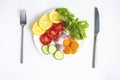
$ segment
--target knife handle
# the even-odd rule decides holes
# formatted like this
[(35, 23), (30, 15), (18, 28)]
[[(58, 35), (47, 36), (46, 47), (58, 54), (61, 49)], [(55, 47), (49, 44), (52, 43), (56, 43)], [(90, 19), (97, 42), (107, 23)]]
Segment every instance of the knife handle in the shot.
[(94, 36), (93, 49), (93, 56), (92, 63), (92, 67), (95, 68), (95, 64), (96, 52), (96, 46), (97, 38), (97, 34), (94, 35)]

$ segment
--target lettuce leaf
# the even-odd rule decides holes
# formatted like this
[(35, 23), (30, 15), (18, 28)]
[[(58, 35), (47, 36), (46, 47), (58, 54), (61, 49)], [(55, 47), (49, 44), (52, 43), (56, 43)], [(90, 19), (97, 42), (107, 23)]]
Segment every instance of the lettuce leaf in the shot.
[(87, 21), (81, 21), (77, 18), (75, 18), (74, 14), (73, 14), (66, 8), (57, 8), (56, 10), (62, 17), (62, 22), (63, 20), (66, 24), (66, 26), (65, 31), (69, 31), (71, 36), (75, 39), (81, 40), (85, 39), (87, 35), (86, 34), (86, 27), (87, 29), (89, 25)]

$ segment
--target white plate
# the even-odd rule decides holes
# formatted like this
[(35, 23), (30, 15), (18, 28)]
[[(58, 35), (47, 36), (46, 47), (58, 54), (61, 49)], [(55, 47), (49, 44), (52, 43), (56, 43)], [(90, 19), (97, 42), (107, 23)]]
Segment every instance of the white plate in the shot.
[[(41, 55), (49, 59), (52, 59), (57, 60), (52, 56), (54, 55), (45, 55), (42, 51), (41, 47), (42, 45), (39, 39), (41, 37), (37, 35), (34, 35), (33, 33), (33, 37), (34, 43), (37, 49)], [(70, 58), (75, 55), (80, 54), (81, 49), (82, 49), (85, 42), (85, 40), (79, 40), (78, 43), (79, 43), (79, 47), (78, 51), (74, 54), (64, 54), (64, 58), (61, 60)], [(46, 14), (50, 12), (54, 10), (50, 10), (50, 11), (43, 13)]]

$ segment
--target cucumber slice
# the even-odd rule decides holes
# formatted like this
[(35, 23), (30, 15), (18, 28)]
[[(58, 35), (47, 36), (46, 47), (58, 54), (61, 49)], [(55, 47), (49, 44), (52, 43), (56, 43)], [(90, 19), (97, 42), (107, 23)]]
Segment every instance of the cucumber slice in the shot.
[(49, 46), (48, 50), (50, 54), (54, 54), (57, 50), (56, 46), (54, 45), (49, 45)]
[(42, 52), (47, 55), (49, 54), (48, 49), (49, 46), (47, 45), (43, 45), (42, 48)]
[(64, 54), (60, 51), (56, 51), (54, 54), (54, 58), (58, 60), (62, 60), (64, 58)]

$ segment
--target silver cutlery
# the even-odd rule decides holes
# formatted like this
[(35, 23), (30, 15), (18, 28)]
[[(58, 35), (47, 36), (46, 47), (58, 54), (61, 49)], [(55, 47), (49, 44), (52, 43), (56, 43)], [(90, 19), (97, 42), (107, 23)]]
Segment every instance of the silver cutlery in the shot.
[(93, 49), (93, 56), (92, 63), (92, 67), (95, 68), (95, 62), (96, 52), (96, 48), (97, 44), (96, 46), (97, 36), (99, 32), (99, 28), (100, 24), (99, 19), (99, 14), (98, 9), (99, 8), (95, 7), (94, 12), (94, 21), (95, 19), (94, 23), (95, 21), (94, 26), (94, 36)]
[(26, 24), (27, 23), (26, 18), (26, 10), (25, 9), (21, 9), (20, 12), (20, 24), (22, 28), (21, 37), (21, 46), (20, 59), (20, 63), (23, 63), (23, 45), (24, 33), (24, 27)]

